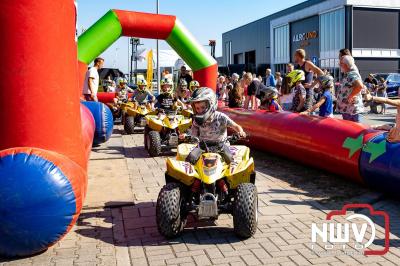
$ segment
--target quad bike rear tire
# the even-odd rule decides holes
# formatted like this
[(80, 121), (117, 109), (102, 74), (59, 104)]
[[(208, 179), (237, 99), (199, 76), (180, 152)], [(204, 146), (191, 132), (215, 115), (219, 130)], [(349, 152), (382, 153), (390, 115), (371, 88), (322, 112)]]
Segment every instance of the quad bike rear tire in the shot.
[(160, 234), (167, 238), (172, 238), (176, 237), (181, 234), (186, 224), (186, 214), (182, 209), (184, 197), (183, 198), (182, 187), (179, 183), (169, 183), (164, 185), (159, 193), (156, 206), (156, 217), (157, 227)]
[(124, 129), (127, 134), (134, 134), (135, 124), (135, 118), (132, 116), (125, 115), (124, 125)]
[(144, 147), (147, 151), (148, 149), (148, 145), (149, 147), (148, 142), (148, 133), (152, 130), (147, 126), (145, 126), (144, 133)]
[(241, 183), (237, 188), (234, 205), (233, 212), (234, 231), (237, 236), (241, 238), (248, 238), (255, 234), (257, 229), (258, 219), (258, 198), (257, 189), (255, 185), (251, 183)]
[(149, 131), (147, 135), (147, 142), (149, 155), (152, 157), (156, 157), (161, 155), (162, 150), (160, 133), (156, 131)]
[(121, 124), (123, 124), (124, 126), (125, 122), (125, 117), (127, 116), (126, 111), (122, 110), (121, 113)]

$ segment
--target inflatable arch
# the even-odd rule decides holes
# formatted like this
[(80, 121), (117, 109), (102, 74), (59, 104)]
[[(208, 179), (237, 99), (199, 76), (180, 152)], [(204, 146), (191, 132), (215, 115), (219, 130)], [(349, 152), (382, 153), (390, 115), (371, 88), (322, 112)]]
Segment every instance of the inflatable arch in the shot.
[(216, 86), (217, 72), (218, 67), (216, 62), (195, 39), (179, 20), (175, 16), (127, 11), (117, 10), (110, 10), (99, 20), (79, 37), (78, 42), (78, 57), (81, 81), (88, 65), (92, 61), (122, 36), (160, 39), (165, 40), (192, 69), (194, 72), (194, 78), (199, 81), (201, 85), (213, 88)]

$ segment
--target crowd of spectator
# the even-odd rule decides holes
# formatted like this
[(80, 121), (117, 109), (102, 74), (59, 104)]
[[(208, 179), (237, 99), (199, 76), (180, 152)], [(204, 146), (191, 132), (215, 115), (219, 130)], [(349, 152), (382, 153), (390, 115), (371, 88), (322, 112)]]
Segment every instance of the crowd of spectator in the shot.
[[(277, 111), (281, 110), (295, 112), (303, 114), (314, 114), (317, 110), (322, 117), (332, 117), (335, 110), (342, 115), (343, 119), (357, 122), (361, 122), (364, 109), (363, 95), (366, 89), (374, 95), (381, 97), (387, 97), (385, 80), (376, 80), (372, 74), (363, 81), (349, 49), (342, 49), (339, 53), (339, 66), (343, 78), (336, 83), (329, 72), (320, 68), (307, 59), (306, 52), (302, 49), (297, 49), (293, 57), (293, 63), (287, 64), (285, 73), (278, 72), (272, 73), (271, 69), (267, 68), (263, 77), (254, 73), (246, 72), (240, 74), (234, 73), (230, 76), (222, 74), (218, 76), (217, 87), (217, 94), (219, 99), (227, 102), (230, 107), (240, 107), (251, 110), (264, 109)], [(277, 102), (278, 108), (273, 103), (271, 109), (271, 101)]]

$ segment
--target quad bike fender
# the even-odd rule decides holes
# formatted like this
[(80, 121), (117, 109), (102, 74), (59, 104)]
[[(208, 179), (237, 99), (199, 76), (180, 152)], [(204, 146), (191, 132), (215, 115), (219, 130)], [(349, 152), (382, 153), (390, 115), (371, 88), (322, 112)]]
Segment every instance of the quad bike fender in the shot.
[(192, 185), (195, 179), (195, 178), (199, 178), (199, 177), (193, 166), (189, 163), (184, 161), (180, 161), (173, 159), (168, 158), (166, 162), (167, 166), (166, 176), (168, 176), (175, 179), (188, 186)]
[(249, 160), (250, 156), (250, 150), (247, 146), (241, 145), (231, 145), (233, 146), (229, 146), (230, 151), (233, 157), (234, 161), (238, 163), (238, 162), (245, 161)]
[(238, 162), (232, 162), (230, 165), (229, 169), (227, 170), (227, 174), (226, 178), (228, 182), (231, 189), (236, 189), (239, 184), (244, 183), (254, 183), (255, 181), (255, 174), (254, 176), (255, 171), (254, 162), (253, 158), (250, 158), (250, 159)]
[(125, 108), (132, 107), (134, 106), (132, 102), (126, 102), (128, 103), (123, 103), (120, 105), (122, 110), (126, 110), (127, 109)]
[(182, 132), (186, 132), (191, 128), (192, 124), (192, 119), (190, 118), (184, 118), (180, 123), (178, 127), (179, 131)]
[(130, 116), (136, 117), (138, 114), (137, 110), (136, 110), (131, 107), (126, 107), (126, 113), (129, 117)]
[(162, 130), (163, 126), (164, 126), (162, 121), (160, 119), (159, 120), (157, 115), (148, 115), (144, 118), (146, 118), (148, 127), (153, 130), (159, 132)]
[(164, 126), (170, 129), (174, 129), (179, 128), (183, 125), (187, 124), (189, 122), (185, 121), (188, 120), (182, 115), (177, 115), (174, 117), (175, 118), (170, 120), (168, 116), (165, 116), (164, 120), (163, 118), (163, 122)]
[(185, 109), (184, 110), (183, 109), (181, 113), (184, 117), (188, 118), (191, 118), (193, 115), (193, 111), (189, 109)]
[(185, 161), (186, 159), (186, 158), (193, 149), (198, 145), (192, 144), (183, 143), (183, 144), (178, 145), (177, 149), (177, 153), (176, 160), (181, 161)]
[(162, 120), (164, 121), (162, 121), (165, 127), (174, 130), (172, 129), (176, 129), (179, 125), (179, 121), (180, 122), (178, 118), (176, 118), (172, 120), (170, 120), (167, 116)]
[(157, 111), (155, 110), (151, 110), (149, 111), (148, 109), (148, 113), (147, 111), (146, 116), (149, 115), (156, 115), (157, 113)]

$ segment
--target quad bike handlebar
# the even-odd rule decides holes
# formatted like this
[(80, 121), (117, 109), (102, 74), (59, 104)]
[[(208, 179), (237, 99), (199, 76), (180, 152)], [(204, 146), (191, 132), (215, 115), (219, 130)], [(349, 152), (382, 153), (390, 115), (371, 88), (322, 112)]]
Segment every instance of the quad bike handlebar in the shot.
[[(201, 140), (197, 137), (187, 134), (185, 136), (185, 142), (196, 144), (198, 145), (203, 144), (207, 147), (208, 145), (211, 146), (220, 144), (222, 142), (217, 142), (213, 143), (204, 141), (199, 141)], [(240, 140), (248, 140), (249, 134), (246, 133), (246, 137), (245, 138), (239, 135), (241, 134), (238, 133), (233, 133), (233, 134), (227, 137), (226, 141), (227, 141), (232, 144), (233, 143), (235, 143)]]

